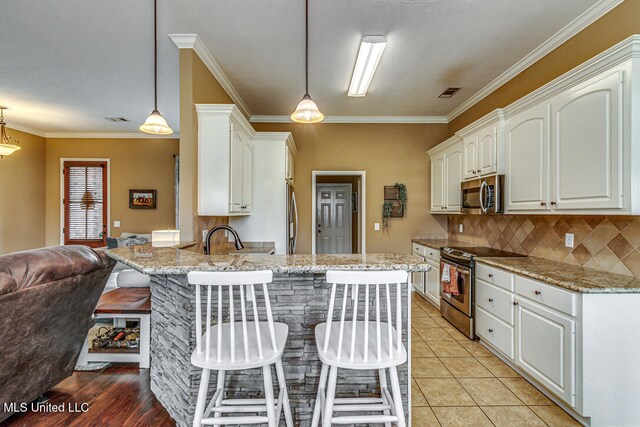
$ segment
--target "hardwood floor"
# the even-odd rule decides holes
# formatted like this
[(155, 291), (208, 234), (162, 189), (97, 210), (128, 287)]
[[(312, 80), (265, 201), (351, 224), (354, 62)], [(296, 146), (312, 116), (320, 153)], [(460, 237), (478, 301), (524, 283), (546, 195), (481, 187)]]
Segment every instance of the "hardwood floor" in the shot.
[(14, 415), (4, 422), (2, 426), (40, 426), (45, 427), (66, 426), (176, 426), (165, 410), (158, 402), (150, 390), (148, 369), (138, 369), (137, 364), (114, 364), (100, 371), (76, 372), (44, 395), (50, 399), (47, 403), (57, 405), (62, 403), (80, 406), (83, 402), (88, 404), (88, 412), (70, 412), (52, 413), (28, 412)]

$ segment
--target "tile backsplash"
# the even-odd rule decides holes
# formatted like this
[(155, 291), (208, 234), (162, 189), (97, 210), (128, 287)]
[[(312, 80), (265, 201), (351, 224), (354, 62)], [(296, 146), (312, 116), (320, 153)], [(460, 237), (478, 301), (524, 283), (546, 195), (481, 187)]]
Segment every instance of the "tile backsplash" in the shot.
[[(631, 276), (640, 277), (640, 216), (594, 216), (520, 215), (448, 215), (448, 237), (476, 245), (486, 246), (567, 263)], [(564, 246), (565, 233), (574, 233), (574, 248), (569, 248)], [(463, 225), (463, 232), (459, 234), (459, 224)]]

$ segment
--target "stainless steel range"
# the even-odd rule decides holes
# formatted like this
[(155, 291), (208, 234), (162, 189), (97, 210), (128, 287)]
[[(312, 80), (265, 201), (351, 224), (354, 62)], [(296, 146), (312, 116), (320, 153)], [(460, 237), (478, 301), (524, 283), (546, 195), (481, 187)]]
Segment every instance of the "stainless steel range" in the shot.
[[(514, 253), (486, 247), (470, 247), (445, 247), (441, 249), (440, 288), (441, 301), (440, 306), (441, 315), (459, 330), (471, 339), (475, 339), (474, 322), (474, 303), (475, 293), (474, 289), (475, 277), (475, 257), (520, 257), (524, 255)], [(450, 278), (447, 282), (454, 281), (453, 289), (458, 292), (447, 293), (443, 288), (443, 278), (447, 264), (449, 268)]]

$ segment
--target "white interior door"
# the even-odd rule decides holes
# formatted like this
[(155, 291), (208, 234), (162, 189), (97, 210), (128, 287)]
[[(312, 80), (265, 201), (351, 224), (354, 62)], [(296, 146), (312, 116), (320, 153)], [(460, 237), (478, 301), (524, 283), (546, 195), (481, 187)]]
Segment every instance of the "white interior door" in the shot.
[(316, 254), (329, 254), (352, 253), (352, 217), (351, 196), (352, 190), (350, 184), (317, 184), (316, 191), (316, 231)]

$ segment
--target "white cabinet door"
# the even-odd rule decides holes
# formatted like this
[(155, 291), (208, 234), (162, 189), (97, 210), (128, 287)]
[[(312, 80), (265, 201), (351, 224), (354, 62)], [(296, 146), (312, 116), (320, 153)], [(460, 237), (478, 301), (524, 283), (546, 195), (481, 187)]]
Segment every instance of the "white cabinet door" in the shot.
[(250, 212), (252, 203), (252, 183), (253, 161), (253, 146), (251, 141), (245, 134), (243, 143), (242, 164), (242, 203), (241, 208), (242, 212)]
[(463, 156), (461, 143), (446, 150), (445, 155), (445, 178), (444, 182), (445, 194), (445, 210), (448, 212), (460, 212), (461, 208), (461, 190), (462, 172)]
[(444, 152), (440, 152), (431, 156), (431, 213), (443, 213), (445, 204), (444, 191), (445, 187), (445, 157)]
[(516, 364), (571, 406), (575, 406), (575, 321), (567, 317), (520, 297), (516, 297)]
[(478, 177), (480, 170), (478, 166), (478, 133), (464, 139), (463, 143), (464, 155), (463, 160), (464, 170), (464, 179), (473, 179)]
[(508, 119), (505, 126), (506, 152), (506, 168), (507, 168), (505, 201), (507, 212), (522, 210), (545, 210), (549, 209), (548, 173), (549, 169), (549, 110), (547, 104), (541, 104), (524, 111)]
[(618, 209), (623, 207), (623, 170), (622, 98), (623, 71), (616, 71), (582, 87), (573, 88), (551, 101), (552, 129), (551, 174), (552, 178), (551, 203), (555, 209)]
[(440, 306), (440, 274), (439, 263), (427, 260), (427, 263), (432, 267), (431, 270), (425, 273), (425, 292), (426, 296), (430, 298), (433, 303), (438, 307)]
[(413, 272), (411, 275), (411, 279), (415, 290), (423, 294), (425, 293), (425, 277), (426, 273), (424, 272)]
[(489, 126), (481, 131), (478, 135), (478, 156), (477, 164), (479, 172), (479, 175), (485, 175), (492, 174), (497, 172), (497, 126)]
[(230, 179), (230, 204), (229, 209), (231, 213), (242, 212), (243, 198), (243, 155), (245, 144), (244, 132), (237, 130), (232, 124), (231, 131), (231, 146)]
[(294, 160), (290, 150), (288, 146), (285, 146), (285, 180), (290, 183), (293, 184), (294, 180)]

